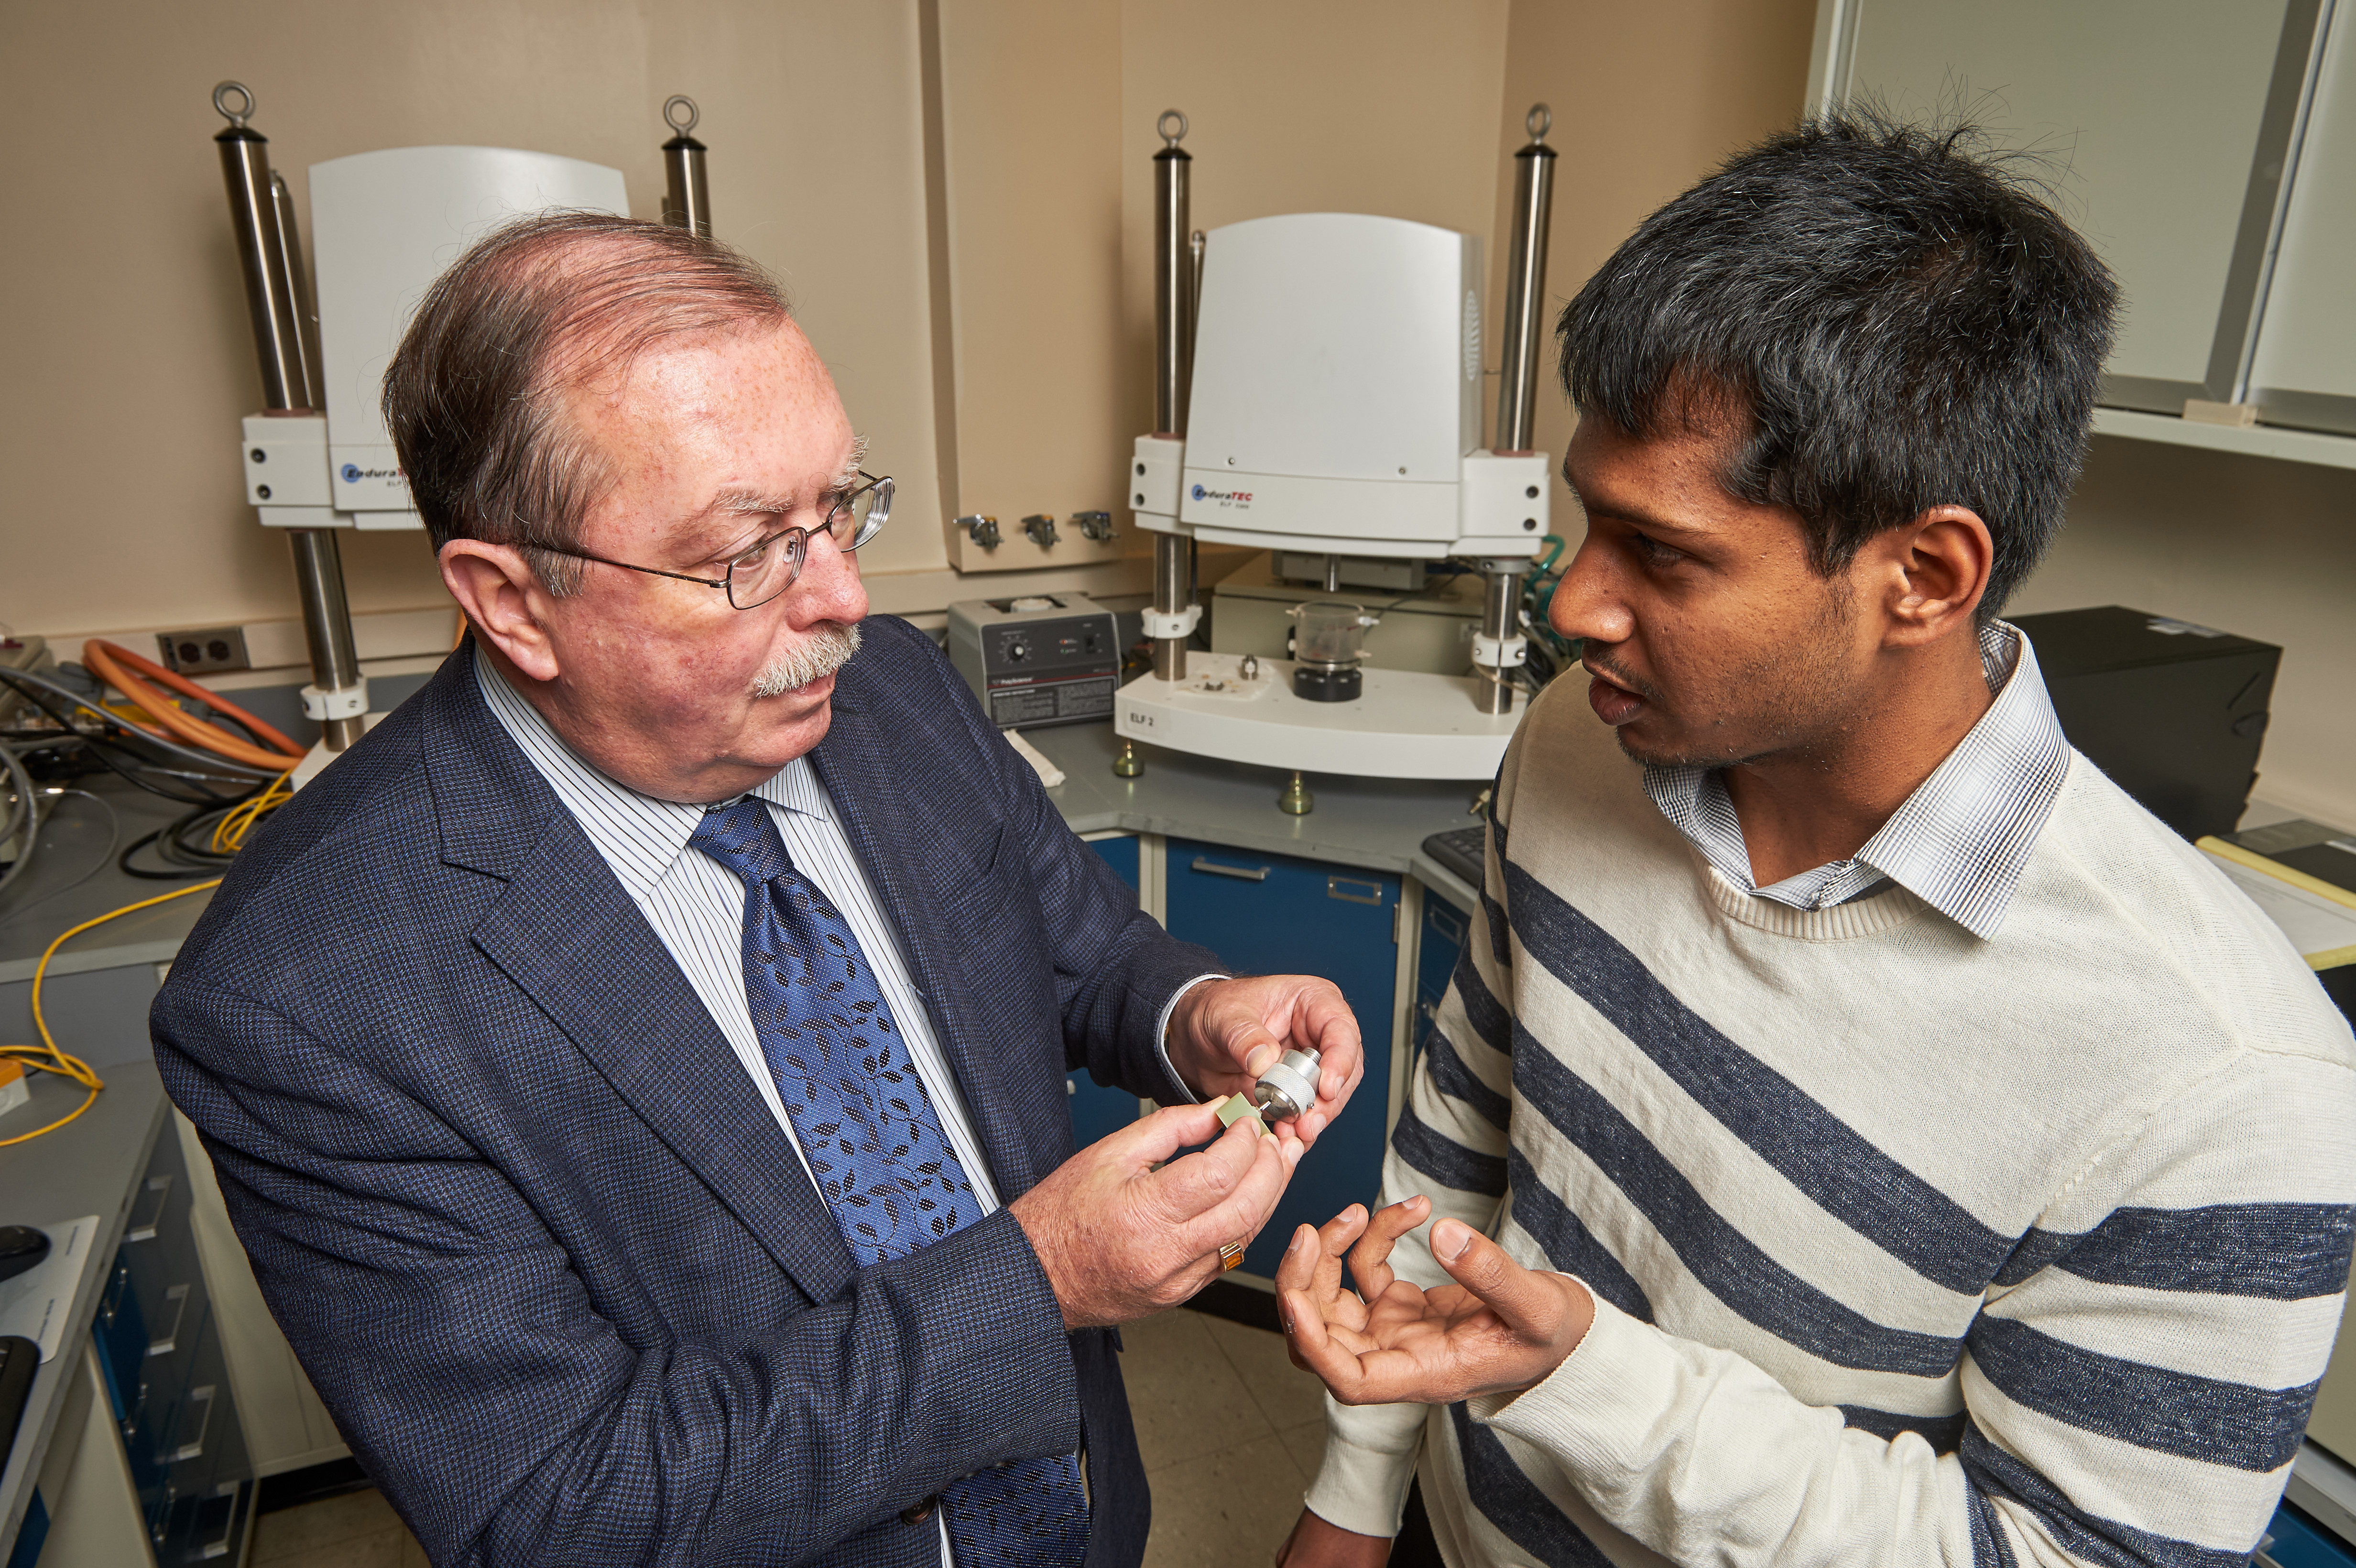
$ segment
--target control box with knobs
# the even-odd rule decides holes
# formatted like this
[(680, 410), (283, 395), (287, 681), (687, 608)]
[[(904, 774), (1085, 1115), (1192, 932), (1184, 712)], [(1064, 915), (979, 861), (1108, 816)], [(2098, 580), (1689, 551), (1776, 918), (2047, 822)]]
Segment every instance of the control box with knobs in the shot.
[(1120, 648), (1113, 613), (1081, 594), (1064, 592), (994, 600), (960, 601), (948, 605), (948, 650), (953, 664), (975, 691), (993, 721), (1004, 729), (1023, 729), (1100, 720), (1110, 716), (1120, 667)]

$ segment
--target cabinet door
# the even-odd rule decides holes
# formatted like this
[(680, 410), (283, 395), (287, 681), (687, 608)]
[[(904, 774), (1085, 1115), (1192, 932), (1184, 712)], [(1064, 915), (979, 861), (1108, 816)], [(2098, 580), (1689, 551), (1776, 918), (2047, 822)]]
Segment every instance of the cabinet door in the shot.
[(1469, 933), (1469, 917), (1426, 888), (1417, 957), (1417, 1004), (1410, 1029), (1410, 1049), (1419, 1052), (1448, 988)]
[[(1141, 1104), (1138, 1096), (1116, 1087), (1098, 1084), (1085, 1071), (1067, 1072), (1067, 1101), (1076, 1144), (1084, 1147), (1112, 1134), (1139, 1117)], [(1140, 839), (1132, 834), (1088, 840), (1088, 847), (1106, 860), (1133, 891), (1141, 888)]]
[(1379, 1194), (1397, 965), (1395, 923), (1401, 886), (1398, 876), (1174, 838), (1168, 839), (1167, 921), (1173, 934), (1212, 949), (1226, 967), (1238, 974), (1298, 973), (1324, 976), (1337, 984), (1356, 1016), (1367, 1057), (1365, 1077), (1348, 1107), (1302, 1160), (1273, 1217), (1246, 1254), (1245, 1270), (1264, 1277), (1271, 1275), (1297, 1224), (1322, 1224), (1353, 1201), (1372, 1205)]
[(2038, 158), (2027, 172), (2051, 183), (2056, 207), (2115, 270), (2126, 304), (2102, 398), (2104, 403), (2175, 414), (2188, 399), (2232, 400), (2248, 345), (2319, 18), (2319, 0), (2078, 0), (2061, 5), (2047, 0), (1821, 0), (1815, 80), (1825, 101), (1882, 106), (1904, 120), (1951, 121), (1959, 113), (1983, 126), (1998, 144)]
[(2248, 397), (2267, 422), (2356, 435), (2356, 293), (2350, 286), (2356, 247), (2356, 10), (2342, 5), (2334, 13), (2315, 86), (2308, 129), (2299, 149), (2273, 279), (2267, 292)]

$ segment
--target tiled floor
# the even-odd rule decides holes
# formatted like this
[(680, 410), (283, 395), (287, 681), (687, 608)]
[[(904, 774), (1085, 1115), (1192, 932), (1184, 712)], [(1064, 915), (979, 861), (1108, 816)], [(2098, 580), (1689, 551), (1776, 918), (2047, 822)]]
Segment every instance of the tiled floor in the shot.
[[(1123, 1370), (1152, 1493), (1154, 1521), (1145, 1568), (1190, 1568), (1268, 1563), (1299, 1515), (1302, 1493), (1321, 1460), (1324, 1409), (1317, 1381), (1291, 1366), (1279, 1335), (1183, 1309), (1125, 1327)], [(368, 1490), (264, 1515), (258, 1520), (252, 1562), (259, 1568), (422, 1568), (427, 1560), (379, 1493)]]

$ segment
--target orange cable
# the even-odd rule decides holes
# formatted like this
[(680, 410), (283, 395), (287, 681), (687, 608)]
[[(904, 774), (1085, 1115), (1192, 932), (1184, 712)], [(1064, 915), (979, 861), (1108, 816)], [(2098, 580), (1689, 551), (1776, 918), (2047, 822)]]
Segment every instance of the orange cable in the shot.
[[(123, 691), (152, 719), (185, 741), (243, 764), (279, 773), (301, 762), (306, 753), (303, 747), (242, 709), (182, 676), (117, 645), (93, 638), (84, 643), (83, 664), (104, 681)], [(267, 750), (237, 738), (220, 727), (189, 715), (140, 677), (148, 675), (170, 688), (231, 717), (275, 750)]]

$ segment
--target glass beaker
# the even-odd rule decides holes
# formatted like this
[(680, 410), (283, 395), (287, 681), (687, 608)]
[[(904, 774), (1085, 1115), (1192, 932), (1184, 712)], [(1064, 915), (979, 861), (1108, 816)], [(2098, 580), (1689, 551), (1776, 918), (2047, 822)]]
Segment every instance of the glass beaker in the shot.
[(1298, 662), (1331, 667), (1353, 667), (1364, 656), (1363, 642), (1365, 631), (1378, 620), (1359, 604), (1336, 602), (1312, 602), (1295, 605), (1288, 613), (1297, 621), (1294, 656)]

